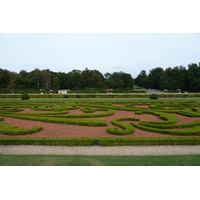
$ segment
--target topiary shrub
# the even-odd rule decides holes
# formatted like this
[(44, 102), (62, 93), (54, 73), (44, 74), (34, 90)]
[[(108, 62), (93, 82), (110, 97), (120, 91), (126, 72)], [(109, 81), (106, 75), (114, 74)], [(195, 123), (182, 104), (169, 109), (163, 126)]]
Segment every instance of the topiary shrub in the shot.
[(29, 94), (25, 93), (21, 95), (21, 99), (24, 100), (29, 100), (30, 98)]
[(150, 99), (158, 99), (158, 95), (156, 94), (151, 94), (150, 97)]

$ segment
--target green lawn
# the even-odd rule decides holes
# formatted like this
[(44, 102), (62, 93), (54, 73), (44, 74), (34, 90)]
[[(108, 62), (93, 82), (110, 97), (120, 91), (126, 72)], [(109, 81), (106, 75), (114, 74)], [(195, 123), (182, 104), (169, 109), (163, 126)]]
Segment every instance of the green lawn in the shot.
[(93, 156), (71, 155), (0, 155), (0, 166), (200, 166), (200, 155), (192, 155), (160, 156)]

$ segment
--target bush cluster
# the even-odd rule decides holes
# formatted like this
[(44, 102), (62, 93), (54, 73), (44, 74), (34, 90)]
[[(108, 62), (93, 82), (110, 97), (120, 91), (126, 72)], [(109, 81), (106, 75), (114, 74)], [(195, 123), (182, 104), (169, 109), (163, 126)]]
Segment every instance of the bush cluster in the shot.
[(158, 99), (158, 95), (156, 94), (151, 94), (150, 97), (150, 99)]
[(29, 100), (30, 99), (30, 95), (26, 93), (25, 93), (21, 95), (21, 99), (24, 100)]

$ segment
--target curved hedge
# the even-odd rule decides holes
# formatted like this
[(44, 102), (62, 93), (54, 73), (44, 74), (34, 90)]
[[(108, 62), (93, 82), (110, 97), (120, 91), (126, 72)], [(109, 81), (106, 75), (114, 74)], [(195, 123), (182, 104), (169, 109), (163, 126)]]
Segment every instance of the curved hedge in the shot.
[(149, 122), (149, 124), (141, 122), (140, 125), (142, 125), (154, 128), (165, 129), (174, 129), (185, 128), (189, 128), (200, 125), (200, 120), (195, 120), (197, 121), (187, 123), (175, 124), (167, 124), (163, 125), (157, 124), (150, 124)]
[(0, 122), (0, 134), (9, 135), (23, 135), (30, 134), (38, 132), (42, 130), (42, 127), (40, 126), (34, 126), (34, 127), (30, 129), (20, 128), (13, 126), (5, 124), (1, 121)]
[(122, 123), (119, 121), (138, 121), (141, 119), (137, 118), (130, 117), (126, 118), (120, 118), (114, 119), (112, 120), (112, 124), (117, 126), (123, 129), (124, 130), (120, 130), (115, 127), (110, 127), (106, 129), (107, 132), (111, 134), (118, 135), (128, 135), (134, 133), (134, 127), (130, 124)]
[[(163, 134), (182, 135), (200, 135), (200, 119), (193, 122), (180, 124), (176, 124), (178, 121), (178, 117), (175, 113), (192, 117), (200, 117), (200, 101), (192, 102), (194, 101), (180, 102), (177, 101), (173, 102), (151, 101), (150, 99), (147, 103), (139, 102), (123, 102), (117, 101), (90, 103), (86, 102), (72, 103), (68, 102), (52, 103), (48, 103), (40, 102), (36, 103), (31, 101), (22, 103), (18, 102), (2, 103), (0, 107), (0, 112), (2, 116), (5, 116), (38, 121), (48, 122), (53, 123), (68, 124), (88, 126), (107, 126), (106, 120), (88, 119), (81, 119), (86, 118), (102, 117), (114, 115), (115, 110), (132, 111), (136, 114), (141, 115), (144, 113), (155, 115), (159, 117), (165, 121), (143, 121), (138, 124), (134, 123), (128, 124), (121, 122), (124, 121), (135, 121), (135, 119), (139, 120), (139, 118), (120, 118), (112, 120), (112, 124), (119, 127), (108, 127), (106, 130), (108, 133), (118, 135), (126, 135), (134, 133), (134, 126), (141, 129), (149, 131)], [(28, 113), (20, 113), (19, 111), (26, 107), (41, 111), (49, 110), (56, 112)], [(85, 112), (80, 114), (67, 114), (69, 109), (79, 109)], [(136, 105), (148, 105), (148, 107), (146, 108), (137, 107)], [(95, 113), (95, 111), (103, 111), (99, 113)]]
[(160, 119), (166, 120), (164, 121), (142, 121), (141, 123), (142, 125), (149, 124), (161, 124), (159, 125), (164, 124), (172, 124), (178, 122), (178, 118), (179, 120), (178, 116), (172, 114), (166, 113), (156, 112), (152, 112), (150, 113), (160, 117)]
[(134, 127), (147, 131), (159, 133), (163, 134), (178, 135), (183, 135), (187, 136), (192, 135), (200, 135), (200, 125), (192, 127), (193, 128), (185, 129), (179, 129), (173, 130), (165, 129), (161, 129), (150, 127), (135, 123), (131, 123)]

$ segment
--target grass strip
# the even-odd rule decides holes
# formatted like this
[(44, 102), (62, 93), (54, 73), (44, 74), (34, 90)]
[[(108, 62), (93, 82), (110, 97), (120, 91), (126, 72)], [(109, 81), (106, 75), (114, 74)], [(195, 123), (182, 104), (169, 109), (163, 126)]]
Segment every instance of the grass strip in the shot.
[(167, 156), (169, 155), (161, 156), (100, 156), (66, 155), (0, 155), (0, 166), (200, 166), (200, 155), (175, 155)]

